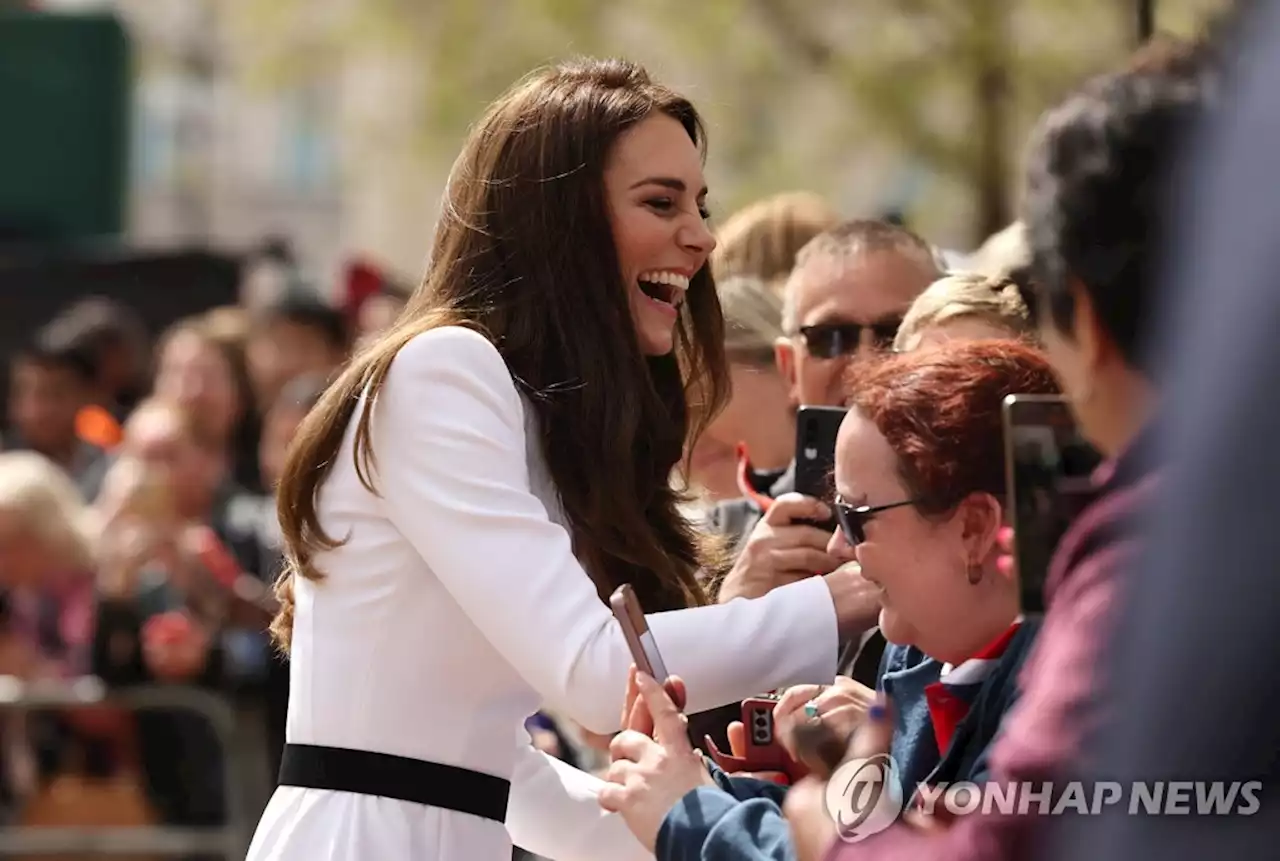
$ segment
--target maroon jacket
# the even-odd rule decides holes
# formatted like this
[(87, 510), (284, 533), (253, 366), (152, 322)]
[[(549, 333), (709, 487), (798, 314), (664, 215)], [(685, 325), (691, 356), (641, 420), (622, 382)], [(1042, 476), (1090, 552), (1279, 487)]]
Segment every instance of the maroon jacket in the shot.
[[(1085, 738), (1099, 723), (1099, 664), (1118, 609), (1120, 589), (1134, 563), (1140, 527), (1136, 520), (1151, 500), (1159, 477), (1150, 465), (1152, 444), (1150, 431), (1143, 433), (1124, 454), (1098, 470), (1098, 496), (1067, 532), (1055, 553), (1046, 584), (1047, 611), (1042, 628), (1019, 678), (1020, 698), (1006, 716), (991, 752), (991, 780), (1001, 784), (1066, 780), (1082, 765), (1077, 761)], [(837, 843), (827, 854), (827, 861), (1009, 861), (1035, 858), (1045, 831), (1035, 804), (1026, 813), (981, 812), (959, 817), (944, 834), (925, 835), (899, 823), (858, 843)]]

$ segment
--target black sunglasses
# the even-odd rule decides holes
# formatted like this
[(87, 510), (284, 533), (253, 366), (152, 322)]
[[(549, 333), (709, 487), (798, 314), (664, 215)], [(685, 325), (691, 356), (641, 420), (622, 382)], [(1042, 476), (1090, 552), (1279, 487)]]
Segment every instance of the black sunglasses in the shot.
[(865, 325), (854, 323), (841, 323), (819, 324), (801, 327), (799, 332), (809, 353), (819, 358), (828, 359), (855, 352), (861, 343), (863, 330), (872, 332), (872, 340), (875, 347), (882, 349), (889, 347), (895, 338), (901, 324), (901, 320)]
[(865, 529), (866, 523), (879, 513), (897, 508), (914, 505), (916, 500), (909, 500), (878, 506), (851, 506), (837, 497), (834, 503), (837, 521), (846, 540), (850, 545), (855, 547), (866, 540)]

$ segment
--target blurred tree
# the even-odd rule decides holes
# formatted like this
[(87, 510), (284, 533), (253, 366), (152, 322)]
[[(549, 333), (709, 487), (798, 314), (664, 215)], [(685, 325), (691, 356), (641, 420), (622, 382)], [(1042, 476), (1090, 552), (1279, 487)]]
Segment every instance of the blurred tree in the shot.
[[(406, 145), (436, 161), (454, 155), (464, 131), (491, 99), (532, 68), (572, 53), (621, 54), (639, 60), (692, 97), (708, 119), (713, 139), (712, 172), (719, 208), (790, 187), (814, 187), (836, 198), (850, 193), (850, 175), (863, 166), (861, 192), (887, 196), (896, 172), (929, 177), (918, 189), (931, 209), (952, 190), (967, 201), (962, 235), (951, 218), (951, 241), (976, 243), (1010, 221), (1019, 142), (1040, 110), (1083, 75), (1112, 65), (1132, 45), (1132, 5), (1111, 0), (704, 0), (647, 0), (642, 5), (580, 0), (238, 0), (244, 26), (263, 46), (264, 69), (274, 76), (302, 75), (360, 55), (412, 70), (412, 88), (396, 93), (398, 111), (414, 138)], [(1161, 0), (1163, 8), (1220, 7), (1223, 0)], [(867, 208), (920, 208), (919, 201), (862, 200)], [(907, 214), (924, 229), (938, 231), (937, 215), (926, 211)]]

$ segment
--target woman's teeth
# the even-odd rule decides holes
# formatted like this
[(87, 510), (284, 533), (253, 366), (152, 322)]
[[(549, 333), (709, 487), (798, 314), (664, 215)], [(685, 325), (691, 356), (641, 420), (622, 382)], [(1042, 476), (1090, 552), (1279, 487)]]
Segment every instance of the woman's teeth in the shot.
[(680, 305), (689, 286), (689, 278), (681, 274), (667, 271), (653, 271), (642, 273), (637, 280), (640, 288), (649, 298), (674, 306)]

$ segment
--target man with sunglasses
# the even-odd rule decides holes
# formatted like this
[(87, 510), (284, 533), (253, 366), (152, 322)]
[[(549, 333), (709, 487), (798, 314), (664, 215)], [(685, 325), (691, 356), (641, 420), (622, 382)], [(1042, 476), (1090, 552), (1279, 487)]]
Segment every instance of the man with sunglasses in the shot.
[[(775, 363), (788, 386), (790, 406), (844, 406), (844, 378), (851, 362), (889, 348), (906, 311), (921, 292), (942, 274), (930, 244), (902, 226), (878, 221), (853, 219), (817, 235), (799, 253), (784, 290), (783, 335), (775, 344)], [(763, 481), (744, 462), (742, 470), (743, 498), (722, 503), (712, 512), (712, 528), (737, 540), (738, 562), (718, 587), (718, 600), (759, 596), (782, 584), (835, 569), (840, 563), (825, 551), (829, 534), (806, 523), (830, 521), (831, 512), (821, 501), (795, 494), (794, 462), (788, 469)]]
[[(875, 220), (850, 220), (817, 235), (800, 252), (784, 289), (783, 336), (775, 345), (775, 362), (789, 389), (790, 406), (844, 406), (844, 376), (852, 362), (890, 348), (902, 320), (915, 298), (943, 273), (933, 247), (905, 227)], [(794, 461), (784, 472), (767, 476), (752, 472), (746, 452), (738, 471), (744, 497), (719, 504), (710, 515), (710, 528), (734, 540), (738, 556), (732, 570), (712, 590), (721, 603), (737, 597), (757, 597), (781, 585), (836, 569), (843, 562), (826, 552), (830, 533), (809, 524), (829, 522), (832, 516), (829, 503), (795, 493)], [(840, 672), (873, 687), (884, 640), (872, 636), (878, 608), (877, 591), (868, 587), (868, 634), (845, 647)], [(692, 717), (692, 736), (699, 745), (706, 732), (720, 744), (727, 744), (723, 727), (737, 717), (736, 706)]]

